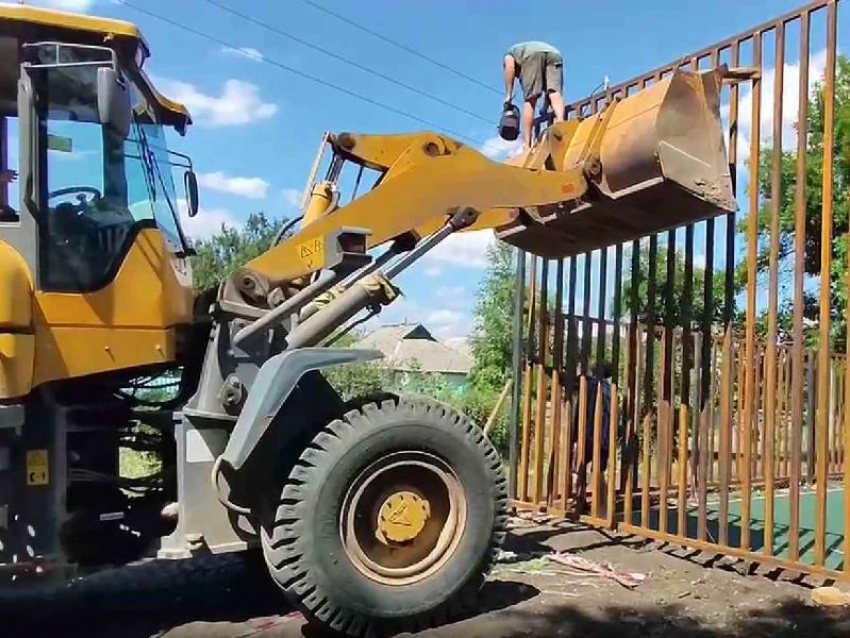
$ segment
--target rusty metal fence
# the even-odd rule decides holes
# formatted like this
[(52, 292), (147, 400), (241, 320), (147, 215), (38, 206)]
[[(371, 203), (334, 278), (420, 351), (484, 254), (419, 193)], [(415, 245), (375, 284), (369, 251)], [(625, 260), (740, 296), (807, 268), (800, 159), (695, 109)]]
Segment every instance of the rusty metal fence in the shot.
[[(524, 303), (517, 305), (515, 411), (511, 464), (514, 506), (547, 511), (659, 540), (829, 577), (849, 577), (850, 495), (845, 489), (850, 469), (844, 458), (850, 435), (850, 368), (847, 364), (845, 250), (847, 214), (834, 189), (836, 140), (837, 0), (821, 0), (567, 107), (569, 117), (592, 117), (608, 103), (660, 80), (676, 68), (706, 69), (725, 64), (758, 72), (723, 89), (721, 113), (727, 132), (726, 142), (739, 212), (563, 260), (551, 260), (519, 255), (518, 290), (524, 291)], [(610, 362), (610, 377), (599, 370), (601, 362)]]

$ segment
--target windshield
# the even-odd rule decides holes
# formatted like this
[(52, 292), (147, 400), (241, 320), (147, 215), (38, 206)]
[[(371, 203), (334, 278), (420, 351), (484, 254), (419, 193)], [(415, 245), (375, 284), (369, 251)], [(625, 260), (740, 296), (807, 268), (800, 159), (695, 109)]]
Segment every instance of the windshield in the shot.
[[(41, 199), (40, 237), (42, 286), (46, 289), (82, 291), (98, 289), (111, 280), (138, 232), (145, 228), (159, 228), (170, 251), (181, 255), (185, 248), (177, 220), (176, 199), (163, 128), (157, 121), (142, 94), (131, 85), (134, 119), (129, 135), (124, 140), (99, 122), (97, 103), (97, 64), (68, 66), (49, 66), (35, 70), (39, 123), (41, 130), (39, 151)], [(85, 61), (73, 48), (62, 55), (62, 64)]]

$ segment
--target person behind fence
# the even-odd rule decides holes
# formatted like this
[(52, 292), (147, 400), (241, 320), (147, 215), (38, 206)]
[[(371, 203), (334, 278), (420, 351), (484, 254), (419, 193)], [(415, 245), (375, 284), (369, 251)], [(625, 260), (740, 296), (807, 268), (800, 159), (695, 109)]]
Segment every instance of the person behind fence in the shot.
[(573, 457), (575, 461), (576, 482), (580, 504), (585, 501), (587, 481), (587, 468), (593, 464), (595, 440), (595, 424), (597, 397), (601, 390), (602, 398), (600, 432), (600, 454), (599, 461), (600, 491), (604, 494), (606, 490), (606, 482), (605, 472), (607, 468), (610, 443), (611, 380), (613, 375), (613, 366), (607, 362), (601, 362), (586, 377), (587, 396), (585, 414), (584, 430), (585, 434), (583, 459), (580, 459), (579, 444), (579, 432), (582, 424), (579, 407), (580, 399), (577, 388), (571, 438), (573, 445)]

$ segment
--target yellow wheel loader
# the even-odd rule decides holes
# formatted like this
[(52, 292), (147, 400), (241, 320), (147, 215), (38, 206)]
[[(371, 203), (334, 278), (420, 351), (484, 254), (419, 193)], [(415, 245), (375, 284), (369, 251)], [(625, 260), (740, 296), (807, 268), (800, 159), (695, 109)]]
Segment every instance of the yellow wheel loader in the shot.
[[(343, 401), (321, 374), (330, 367), (377, 359), (381, 353), (333, 347), (333, 340), (365, 313), (376, 313), (400, 293), (393, 280), (452, 233), (493, 228), (499, 238), (535, 254), (562, 258), (735, 209), (719, 117), (718, 93), (724, 69), (696, 74), (678, 70), (636, 95), (609, 104), (598, 116), (551, 125), (530, 152), (503, 165), (442, 134), (326, 135), (315, 167), (327, 167), (323, 180), (312, 174), (300, 226), (209, 292), (193, 294), (189, 244), (181, 229), (177, 206), (198, 213), (198, 188), (189, 158), (166, 149), (166, 128), (185, 134), (191, 119), (185, 108), (160, 94), (143, 71), (149, 49), (136, 27), (127, 23), (16, 5), (0, 5), (0, 575), (5, 587), (19, 587), (147, 558), (174, 559), (260, 548), (275, 582), (308, 617), (354, 637), (440, 623), (474, 597), (505, 534), (508, 497), (498, 455), (476, 425), (463, 415), (432, 400), (392, 396)], [(141, 478), (121, 471), (122, 449), (140, 450), (157, 458), (159, 470)], [(340, 198), (340, 174), (353, 166), (368, 191)], [(160, 401), (150, 388), (172, 387)]]

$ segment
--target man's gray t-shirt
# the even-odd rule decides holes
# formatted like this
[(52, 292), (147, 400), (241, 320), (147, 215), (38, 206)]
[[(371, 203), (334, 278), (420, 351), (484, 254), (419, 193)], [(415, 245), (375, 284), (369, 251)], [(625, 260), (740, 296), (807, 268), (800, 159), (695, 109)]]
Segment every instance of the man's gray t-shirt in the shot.
[(545, 42), (535, 41), (529, 41), (515, 44), (508, 49), (508, 54), (512, 56), (521, 67), (525, 61), (536, 54), (545, 53), (555, 54), (560, 57), (560, 52), (554, 47)]

